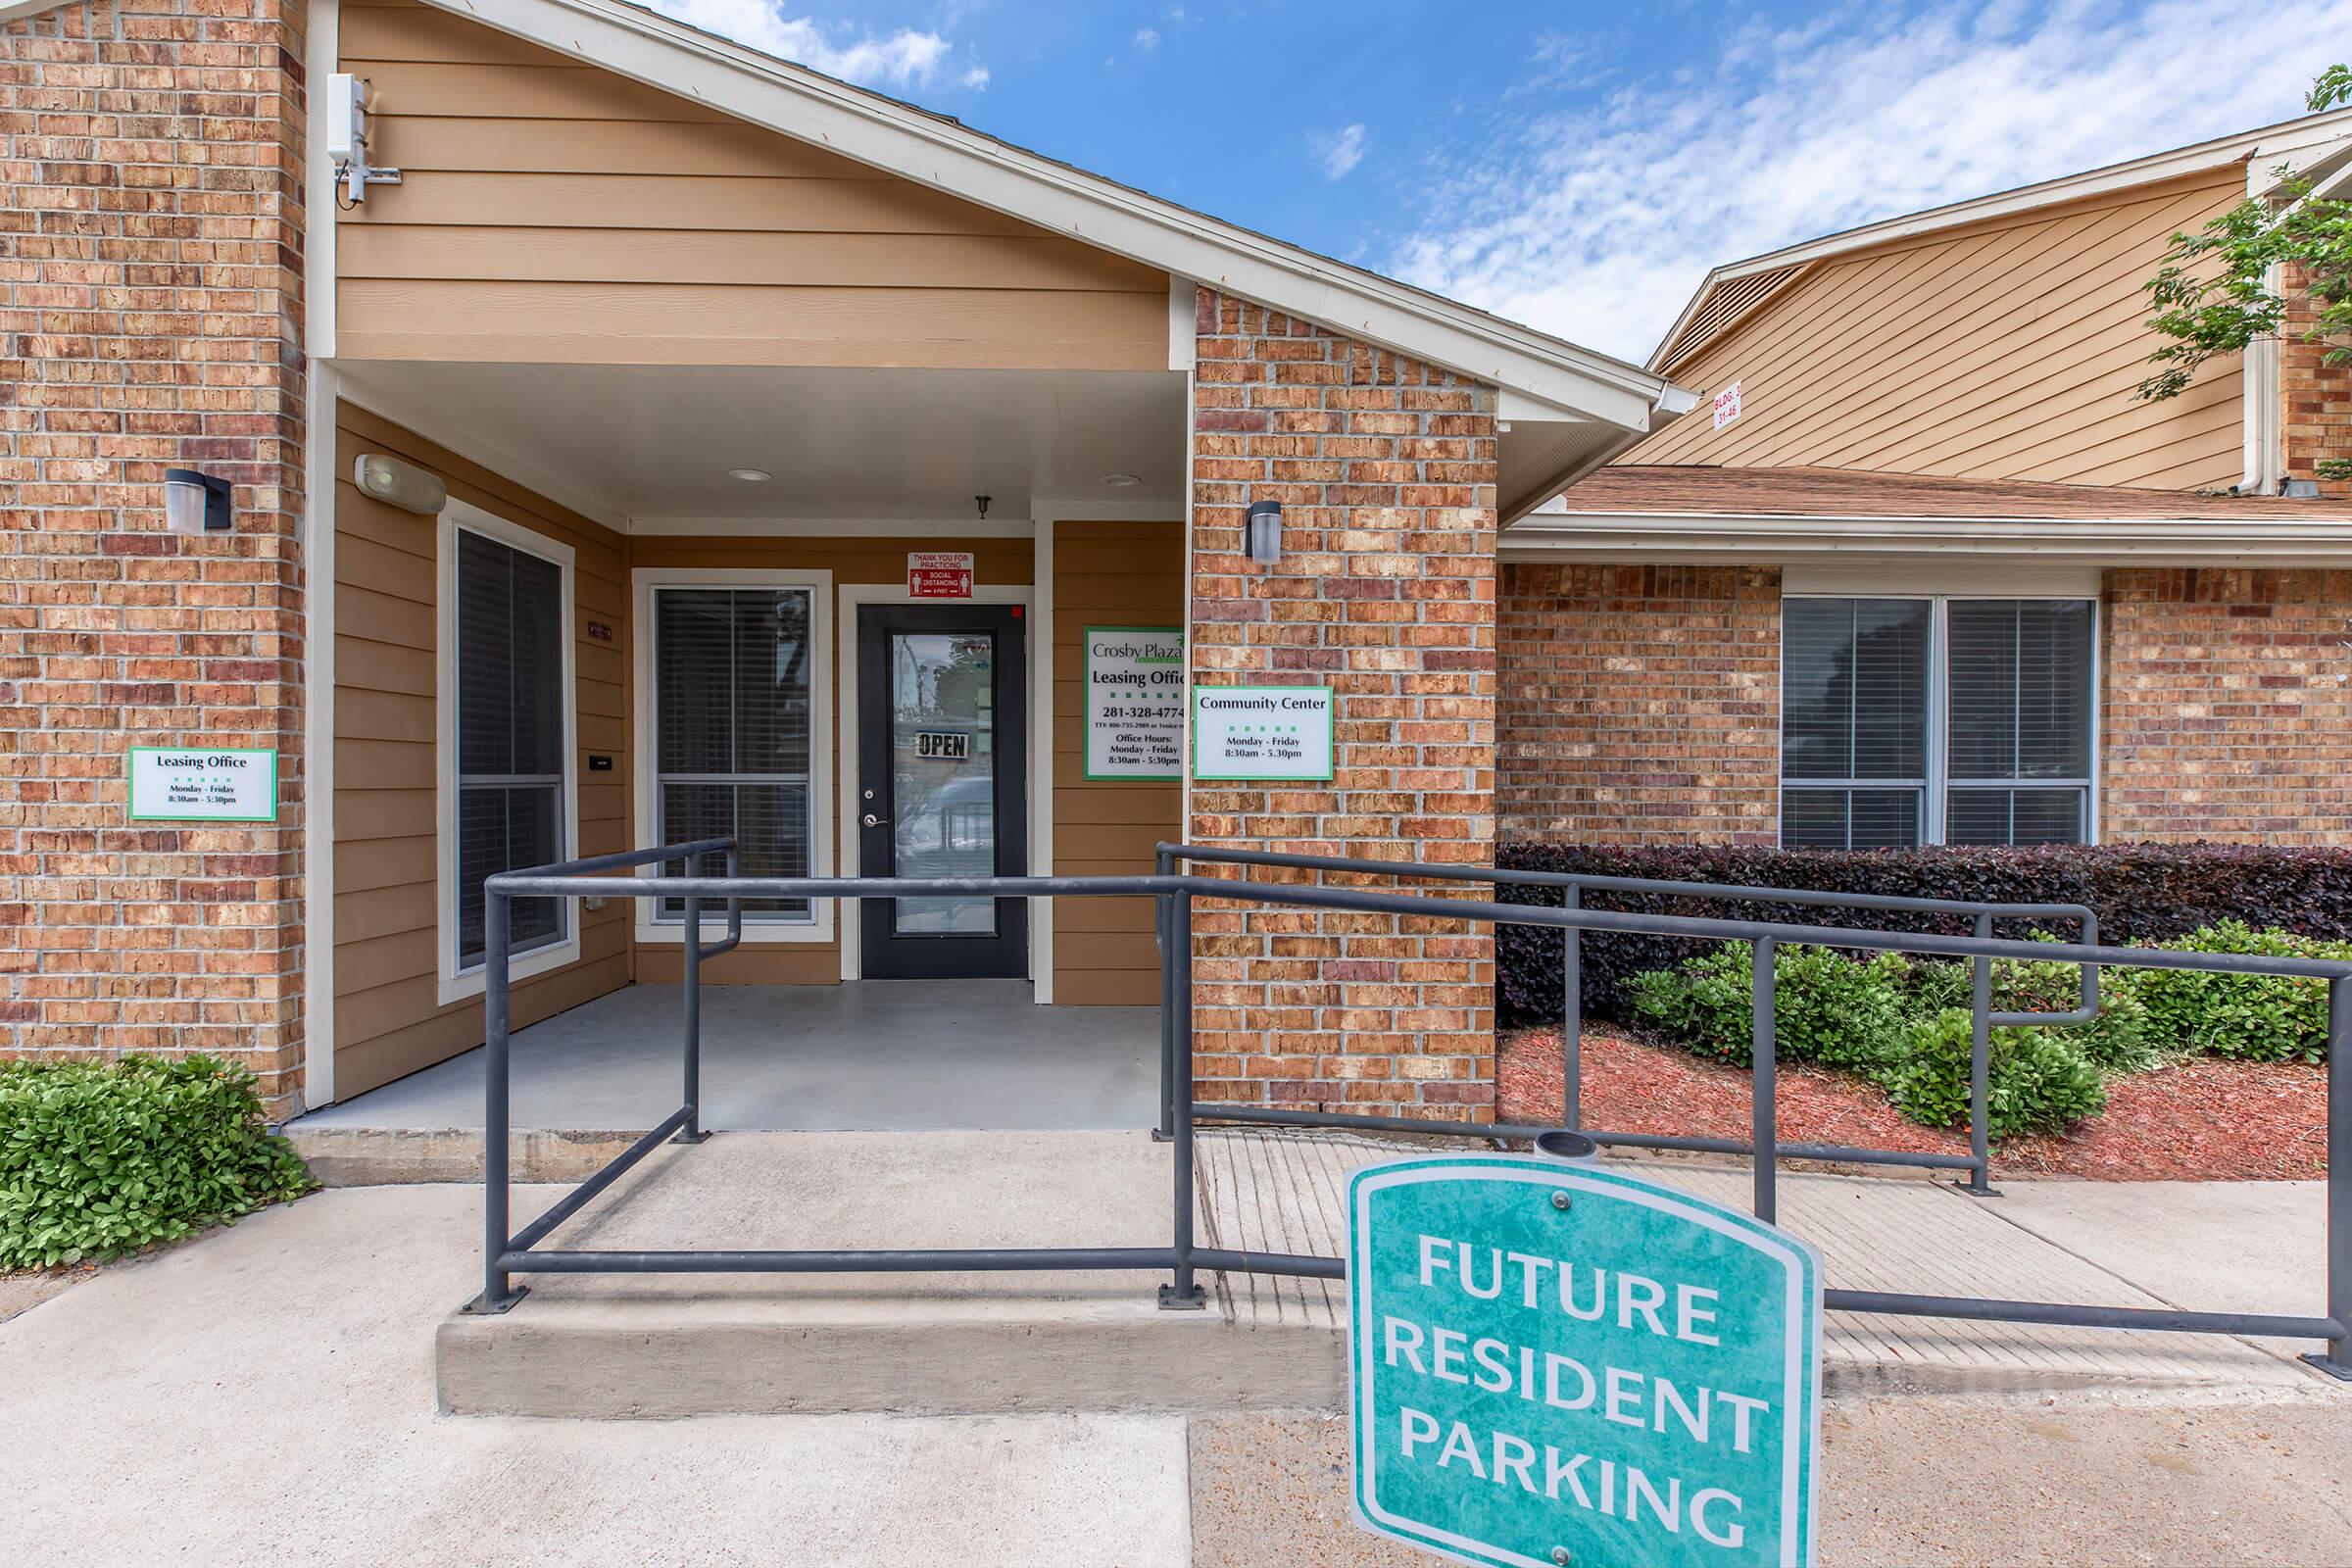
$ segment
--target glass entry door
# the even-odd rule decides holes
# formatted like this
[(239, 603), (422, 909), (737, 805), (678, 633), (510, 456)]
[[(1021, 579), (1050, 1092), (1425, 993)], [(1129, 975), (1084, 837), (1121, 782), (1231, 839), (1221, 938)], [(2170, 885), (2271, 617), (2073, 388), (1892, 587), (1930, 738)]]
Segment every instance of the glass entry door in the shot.
[[(913, 877), (977, 877), (1023, 874), (1026, 868), (1025, 662), (1022, 619), (1015, 607), (959, 605), (865, 605), (858, 623), (858, 812), (861, 874)], [(1019, 899), (939, 897), (861, 901), (861, 972), (868, 978), (1021, 977), (1027, 974), (1026, 903)]]

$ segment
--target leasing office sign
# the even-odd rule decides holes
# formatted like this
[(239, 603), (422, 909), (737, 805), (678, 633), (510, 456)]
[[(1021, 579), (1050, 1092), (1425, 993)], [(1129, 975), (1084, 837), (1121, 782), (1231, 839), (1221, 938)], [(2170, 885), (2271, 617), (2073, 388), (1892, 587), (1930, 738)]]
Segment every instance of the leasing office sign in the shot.
[(128, 755), (129, 817), (133, 820), (269, 822), (276, 819), (276, 751), (264, 749), (227, 749), (133, 748)]
[(1514, 1568), (1616, 1564), (1801, 1565), (1812, 1563), (1822, 1289), (1818, 1256), (1802, 1243), (1745, 1214), (1637, 1177), (1518, 1156), (1465, 1155), (1401, 1160), (1361, 1169), (1349, 1183), (1350, 1397), (1355, 1515), (1364, 1528), (1472, 1563)]

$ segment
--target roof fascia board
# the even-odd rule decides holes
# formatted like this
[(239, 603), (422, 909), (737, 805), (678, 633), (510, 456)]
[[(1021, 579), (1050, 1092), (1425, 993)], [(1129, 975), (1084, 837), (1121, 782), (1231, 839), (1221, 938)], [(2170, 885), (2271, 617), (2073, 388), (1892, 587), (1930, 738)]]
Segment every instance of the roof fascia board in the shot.
[(2352, 521), (2266, 521), (2210, 517), (2174, 519), (1972, 518), (1905, 516), (1807, 516), (1709, 514), (1532, 514), (1501, 537), (1501, 554), (1516, 559), (1656, 559), (1755, 563), (1837, 555), (1847, 557), (1980, 554), (2050, 560), (2107, 559), (2120, 556), (2184, 564), (2265, 563), (2337, 565), (2352, 563)]
[(68, 0), (0, 0), (0, 24), (36, 16), (62, 7)]
[(1838, 255), (1966, 223), (1995, 219), (2172, 179), (2255, 159), (2264, 160), (2352, 134), (2352, 108), (2343, 108), (1982, 197), (1941, 206), (1823, 236), (1711, 269), (1646, 363), (1653, 371), (1688, 320), (1717, 286), (1764, 270)]
[(927, 114), (632, 8), (595, 0), (427, 0), (432, 5), (782, 133), (1174, 274), (1199, 279), (1283, 312), (1625, 428), (1644, 431), (1669, 383), (1651, 373), (1150, 197)]

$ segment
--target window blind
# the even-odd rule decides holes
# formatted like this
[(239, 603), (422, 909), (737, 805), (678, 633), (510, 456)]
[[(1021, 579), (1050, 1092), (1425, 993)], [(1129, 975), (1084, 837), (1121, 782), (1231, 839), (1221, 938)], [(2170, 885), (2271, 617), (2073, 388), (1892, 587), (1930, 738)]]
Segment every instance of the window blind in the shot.
[[(739, 869), (745, 875), (807, 876), (813, 863), (812, 824), (809, 819), (812, 593), (807, 589), (662, 587), (654, 593), (655, 737), (657, 808), (663, 843), (730, 836), (737, 841)], [(746, 918), (805, 922), (813, 916), (808, 900), (745, 900)], [(683, 900), (665, 900), (658, 911), (665, 919), (683, 918)]]
[[(1953, 600), (1947, 607), (1949, 693), (1945, 841), (1956, 844), (2004, 845), (2079, 842), (2084, 837), (2090, 767), (2092, 608), (2088, 601), (2030, 600)], [(2029, 780), (2047, 787), (2016, 788)]]
[[(563, 789), (566, 766), (562, 682), (564, 637), (562, 569), (555, 564), (476, 533), (458, 531), (456, 642), (458, 787), (458, 956), (462, 968), (480, 963), (485, 954), (483, 881), (497, 873), (564, 858)], [(566, 916), (564, 901), (529, 899), (513, 901), (510, 950), (518, 953), (564, 940)]]
[(1795, 598), (1784, 602), (1783, 841), (1808, 847), (1870, 848), (1919, 843), (1922, 794), (1925, 788), (1931, 605), (1925, 600)]

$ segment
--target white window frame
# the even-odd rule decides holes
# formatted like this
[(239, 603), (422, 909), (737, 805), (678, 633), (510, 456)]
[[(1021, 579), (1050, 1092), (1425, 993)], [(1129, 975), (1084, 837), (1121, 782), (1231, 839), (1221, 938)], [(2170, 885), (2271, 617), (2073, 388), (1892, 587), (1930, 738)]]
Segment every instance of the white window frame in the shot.
[[(832, 818), (834, 767), (828, 763), (834, 739), (833, 575), (828, 569), (641, 567), (632, 571), (635, 782), (637, 843), (650, 847), (662, 844), (657, 783), (659, 731), (655, 596), (662, 588), (760, 588), (805, 590), (810, 598), (810, 748), (808, 815), (811, 876), (833, 875)], [(744, 920), (743, 945), (824, 945), (835, 941), (838, 900), (817, 899), (808, 920)], [(685, 935), (683, 919), (661, 919), (657, 899), (635, 899), (634, 933), (639, 944), (680, 945)], [(717, 940), (725, 934), (725, 904), (710, 903), (702, 911), (705, 941)], [(642, 874), (658, 875), (660, 868), (648, 866)]]
[[(558, 566), (563, 636), (560, 683), (564, 731), (562, 801), (563, 858), (579, 857), (578, 786), (580, 747), (577, 709), (577, 622), (574, 553), (567, 545), (453, 497), (438, 517), (438, 589), (436, 599), (436, 912), (439, 1001), (443, 1006), (482, 995), (485, 979), (483, 963), (460, 963), (456, 902), (459, 879), (458, 609), (459, 534), (468, 531)], [(577, 962), (581, 955), (581, 910), (576, 905), (566, 911), (564, 940), (512, 956), (510, 976), (518, 981)]]
[[(1915, 785), (1922, 791), (1919, 848), (1945, 845), (1946, 792), (1952, 788), (2082, 788), (2084, 798), (2084, 846), (2099, 843), (2102, 718), (2103, 603), (2101, 593), (2071, 588), (2024, 589), (1990, 586), (1936, 593), (1875, 586), (1859, 581), (1850, 586), (1830, 583), (1781, 595), (1784, 609), (1788, 601), (1803, 599), (1870, 599), (1925, 602), (1930, 606), (1924, 778)], [(1952, 781), (1948, 775), (1948, 610), (1951, 602), (1981, 600), (2086, 602), (2091, 607), (2088, 774), (2086, 778)], [(1780, 774), (1778, 760), (1785, 750), (1787, 711), (1787, 660), (1782, 657), (1776, 731), (1776, 844), (1784, 844), (1787, 796), (1790, 790), (1829, 788), (1910, 788), (1912, 780), (1795, 780)]]

